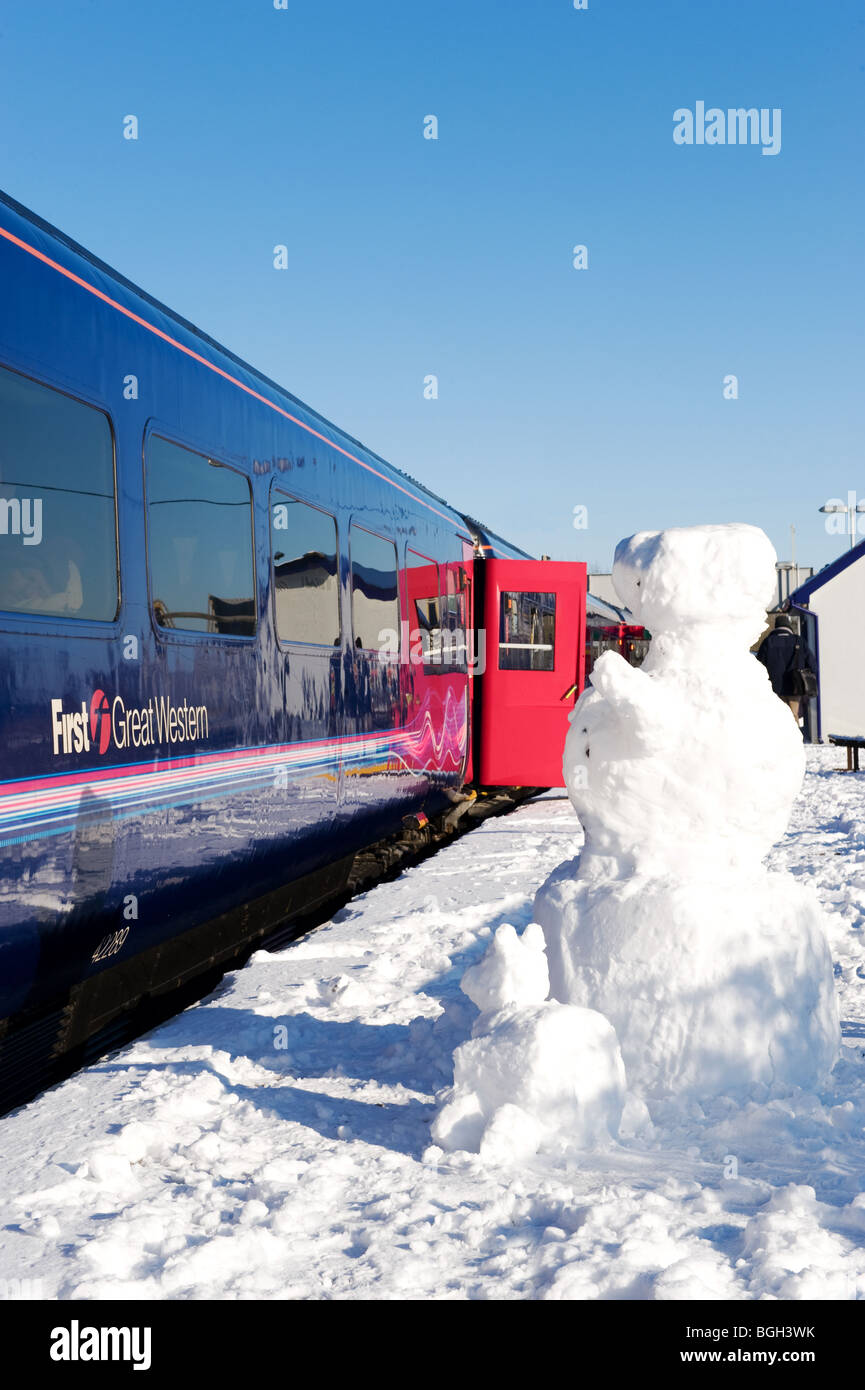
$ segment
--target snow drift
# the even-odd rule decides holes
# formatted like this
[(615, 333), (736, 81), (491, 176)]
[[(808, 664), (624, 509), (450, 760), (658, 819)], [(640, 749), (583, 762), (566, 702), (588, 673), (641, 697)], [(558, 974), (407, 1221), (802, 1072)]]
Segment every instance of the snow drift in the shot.
[(493, 1161), (527, 1157), (541, 1149), (589, 1149), (608, 1144), (618, 1131), (625, 1099), (625, 1073), (614, 1029), (597, 1011), (547, 1000), (549, 981), (541, 928), (531, 923), (520, 938), (511, 925), (500, 926), (483, 961), (464, 975), (461, 988), (482, 1011), (474, 1026), (472, 1040), (455, 1049), (454, 1084), (432, 1126), (432, 1140), (443, 1149), (467, 1149)]

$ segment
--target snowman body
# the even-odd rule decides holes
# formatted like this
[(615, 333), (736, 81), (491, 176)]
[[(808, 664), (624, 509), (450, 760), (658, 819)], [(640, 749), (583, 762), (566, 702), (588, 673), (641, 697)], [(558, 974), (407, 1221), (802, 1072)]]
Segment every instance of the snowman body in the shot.
[(565, 783), (586, 835), (580, 860), (558, 868), (538, 894), (534, 915), (545, 931), (552, 999), (602, 1012), (616, 1029), (630, 1087), (648, 1096), (733, 1093), (760, 1086), (772, 1089), (819, 1085), (838, 1056), (839, 1028), (825, 922), (815, 896), (763, 862), (783, 833), (806, 767), (800, 731), (749, 648), (765, 625), (765, 608), (775, 584), (775, 554), (764, 532), (752, 526), (680, 527), (636, 536), (619, 544), (612, 576), (620, 597), (653, 635), (649, 654), (639, 670), (613, 652), (600, 657), (572, 716), (564, 754)]

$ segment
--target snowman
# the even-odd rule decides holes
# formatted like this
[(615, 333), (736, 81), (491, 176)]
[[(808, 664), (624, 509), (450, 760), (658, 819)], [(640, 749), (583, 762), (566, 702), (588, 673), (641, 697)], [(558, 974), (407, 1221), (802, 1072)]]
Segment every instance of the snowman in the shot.
[(630, 1090), (643, 1098), (780, 1093), (796, 1086), (812, 1089), (824, 1080), (837, 1058), (840, 1038), (832, 968), (822, 911), (813, 892), (771, 866), (771, 847), (782, 836), (806, 767), (800, 730), (749, 649), (765, 625), (765, 611), (775, 586), (775, 553), (765, 533), (750, 525), (708, 525), (637, 534), (617, 546), (612, 580), (623, 602), (653, 636), (649, 654), (640, 669), (610, 651), (599, 659), (571, 717), (564, 755), (565, 784), (586, 836), (580, 858), (557, 869), (537, 895), (534, 914), (546, 937), (551, 999), (605, 1015), (616, 1031)]

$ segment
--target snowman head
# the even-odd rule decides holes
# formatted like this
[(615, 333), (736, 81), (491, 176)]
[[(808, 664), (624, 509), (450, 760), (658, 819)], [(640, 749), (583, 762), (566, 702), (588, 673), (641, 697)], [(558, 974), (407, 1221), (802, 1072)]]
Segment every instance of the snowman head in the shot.
[(776, 584), (776, 553), (762, 529), (746, 524), (694, 526), (639, 533), (617, 544), (612, 575), (616, 591), (638, 621), (655, 634), (696, 625), (720, 623), (746, 627), (756, 636), (764, 626), (766, 607), (772, 602)]

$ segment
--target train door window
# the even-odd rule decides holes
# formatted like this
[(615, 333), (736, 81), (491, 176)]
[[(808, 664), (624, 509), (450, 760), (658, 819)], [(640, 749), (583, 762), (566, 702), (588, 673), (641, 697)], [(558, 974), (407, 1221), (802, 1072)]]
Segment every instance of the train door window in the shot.
[(409, 612), (410, 640), (413, 648), (419, 647), (424, 666), (440, 664), (442, 648), (442, 599), (439, 569), (435, 561), (408, 548), (406, 552)]
[(232, 468), (154, 434), (148, 441), (146, 463), (147, 534), (152, 612), (159, 628), (247, 638), (256, 633), (256, 614), (251, 495), (249, 479)]
[(467, 670), (466, 630), (468, 617), (469, 581), (465, 567), (459, 564), (449, 563), (444, 569), (444, 593), (442, 599), (442, 660), (453, 669)]
[(552, 593), (528, 592), (503, 592), (500, 599), (499, 632), (499, 670), (550, 671), (554, 670), (555, 644), (555, 617), (556, 595)]
[(0, 368), (0, 608), (11, 612), (110, 622), (117, 615), (119, 595), (113, 435), (108, 417), (103, 411), (5, 368)]
[(275, 489), (271, 496), (271, 536), (276, 630), (280, 640), (328, 646), (339, 646), (341, 639), (339, 600), (338, 553), (336, 522), (333, 516)]
[(393, 634), (399, 634), (398, 572), (396, 548), (393, 543), (353, 523), (349, 533), (351, 562), (352, 618), (355, 647), (372, 650), (394, 645)]

